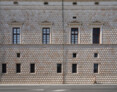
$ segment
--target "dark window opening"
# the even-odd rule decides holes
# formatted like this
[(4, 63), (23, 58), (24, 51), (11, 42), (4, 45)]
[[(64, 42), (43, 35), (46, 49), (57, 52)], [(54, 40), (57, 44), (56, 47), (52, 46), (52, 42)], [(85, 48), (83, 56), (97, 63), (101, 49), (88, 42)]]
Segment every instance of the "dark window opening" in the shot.
[(77, 5), (77, 2), (73, 2), (73, 5)]
[(95, 5), (99, 5), (99, 2), (95, 2)]
[(98, 73), (98, 64), (94, 64), (94, 73)]
[(19, 2), (15, 1), (12, 3), (17, 5), (18, 3)]
[(71, 31), (71, 44), (78, 44), (78, 28), (72, 28)]
[(30, 73), (35, 73), (35, 64), (30, 64)]
[(72, 64), (72, 73), (77, 73), (77, 64)]
[(20, 53), (17, 53), (17, 57), (20, 57)]
[(95, 58), (98, 57), (98, 53), (94, 53), (94, 56)]
[(48, 2), (44, 2), (44, 5), (48, 5)]
[(43, 35), (42, 39), (42, 43), (45, 44), (49, 44), (50, 42), (50, 28), (43, 28), (42, 32), (43, 30), (42, 35)]
[(73, 19), (76, 19), (76, 16), (73, 16)]
[(20, 28), (19, 27), (15, 27), (14, 29), (13, 27), (13, 44), (20, 44)]
[(62, 64), (57, 64), (57, 73), (61, 73), (62, 71)]
[(73, 58), (76, 58), (76, 55), (78, 54), (74, 53), (73, 54)]
[(2, 64), (2, 73), (6, 73), (7, 71), (7, 69), (5, 68), (7, 68), (6, 65), (7, 64)]
[(93, 28), (93, 44), (99, 44), (100, 42), (100, 28)]
[(21, 71), (21, 64), (16, 64), (16, 73), (20, 73)]

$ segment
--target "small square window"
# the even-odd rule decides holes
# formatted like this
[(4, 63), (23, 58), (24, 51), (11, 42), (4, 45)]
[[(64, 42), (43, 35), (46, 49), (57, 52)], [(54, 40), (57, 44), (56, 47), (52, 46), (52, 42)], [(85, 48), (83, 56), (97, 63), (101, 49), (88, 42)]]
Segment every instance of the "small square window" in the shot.
[(73, 5), (77, 5), (77, 2), (73, 2)]
[(44, 2), (44, 5), (48, 5), (48, 2)]
[(18, 5), (18, 2), (16, 1), (14, 1), (13, 4)]
[(17, 53), (17, 57), (20, 57), (20, 53)]
[(94, 53), (94, 57), (97, 58), (98, 57), (98, 53)]
[(74, 16), (73, 15), (73, 19), (76, 19), (78, 17)]
[(74, 53), (73, 54), (73, 58), (76, 58), (76, 55), (78, 54)]
[(95, 5), (99, 5), (99, 2), (95, 2)]

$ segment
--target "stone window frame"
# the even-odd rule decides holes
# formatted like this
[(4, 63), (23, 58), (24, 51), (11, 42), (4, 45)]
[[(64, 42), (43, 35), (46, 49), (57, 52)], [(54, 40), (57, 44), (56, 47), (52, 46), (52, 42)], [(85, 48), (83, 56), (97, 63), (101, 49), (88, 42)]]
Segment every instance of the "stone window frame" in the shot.
[(71, 29), (74, 28), (78, 28), (78, 43), (76, 44), (81, 44), (81, 26), (82, 24), (78, 22), (74, 21), (76, 22), (72, 22), (68, 24), (69, 26), (69, 44), (73, 44), (71, 42)]
[(52, 34), (53, 30), (52, 27), (53, 23), (47, 21), (41, 22), (40, 26), (41, 24), (41, 44), (43, 44), (43, 40), (42, 42), (43, 38), (42, 39), (43, 36), (43, 31), (42, 33), (43, 28), (50, 28), (50, 43), (48, 44), (52, 44)]
[[(22, 44), (22, 27), (24, 23), (15, 21), (11, 22), (9, 24), (11, 28), (9, 29), (11, 29), (12, 39), (11, 44), (18, 45)], [(14, 44), (13, 41), (13, 28), (16, 28), (14, 27), (19, 27), (20, 29), (20, 43), (18, 44)]]
[(103, 23), (98, 21), (96, 21), (90, 24), (91, 26), (91, 44), (93, 44), (93, 28), (100, 28), (100, 42), (99, 40), (100, 43), (98, 44), (103, 44)]

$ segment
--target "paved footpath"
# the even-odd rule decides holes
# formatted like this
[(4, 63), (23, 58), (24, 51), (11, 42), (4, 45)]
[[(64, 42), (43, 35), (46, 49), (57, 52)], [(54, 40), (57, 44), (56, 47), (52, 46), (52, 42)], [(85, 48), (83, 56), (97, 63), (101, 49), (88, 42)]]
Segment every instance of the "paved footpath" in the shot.
[(117, 92), (117, 85), (0, 85), (0, 92)]

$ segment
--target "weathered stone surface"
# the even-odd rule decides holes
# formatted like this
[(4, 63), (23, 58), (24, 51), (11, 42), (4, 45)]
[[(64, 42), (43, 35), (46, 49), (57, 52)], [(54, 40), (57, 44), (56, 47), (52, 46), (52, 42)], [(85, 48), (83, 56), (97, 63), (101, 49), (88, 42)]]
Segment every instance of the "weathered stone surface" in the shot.
[[(12, 83), (19, 84), (23, 83), (23, 84), (27, 83), (32, 84), (60, 84), (64, 83), (69, 84), (93, 84), (95, 79), (97, 83), (112, 84), (117, 84), (117, 16), (117, 4), (116, 0), (108, 1), (110, 0), (100, 0), (100, 5), (94, 5), (95, 0), (85, 0), (85, 2), (78, 0), (78, 5), (74, 6), (72, 5), (72, 1), (68, 0), (69, 2), (65, 0), (64, 13), (64, 27), (63, 26), (62, 6), (60, 0), (56, 2), (52, 1), (48, 5), (44, 6), (42, 1), (38, 0), (38, 2), (34, 1), (30, 2), (32, 0), (20, 0), (18, 5), (13, 5), (13, 0), (0, 0), (0, 75), (0, 83)], [(96, 45), (92, 44), (92, 27), (101, 27), (102, 31), (101, 40), (103, 44)], [(12, 26), (21, 26), (21, 44), (17, 45), (12, 44)], [(79, 39), (79, 44), (75, 45), (71, 45), (70, 40), (70, 32), (72, 27), (78, 27), (80, 32)], [(51, 35), (51, 43), (47, 45), (42, 44), (42, 27), (50, 27)], [(99, 66), (99, 74), (93, 74), (93, 64), (98, 62)], [(2, 63), (7, 63), (7, 73), (2, 75), (1, 68)], [(36, 67), (36, 72), (33, 74), (30, 73), (30, 63), (35, 63)], [(62, 73), (58, 74), (56, 72), (58, 62), (62, 64)], [(21, 73), (19, 74), (16, 73), (16, 63), (21, 63)], [(72, 73), (72, 64), (78, 64), (77, 71), (79, 71), (75, 74)], [(78, 53), (76, 58), (71, 57), (73, 53)], [(20, 53), (22, 57), (18, 58), (16, 57), (16, 53)], [(94, 59), (94, 53), (98, 53), (99, 57)], [(73, 19), (73, 15), (77, 17), (76, 19)], [(47, 21), (47, 23), (44, 22)]]

